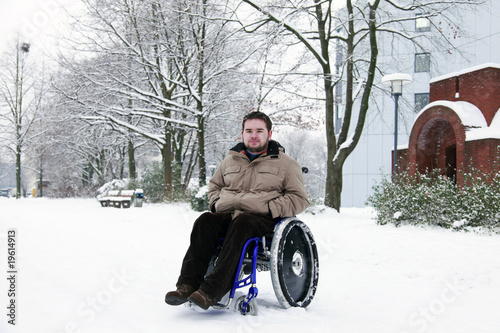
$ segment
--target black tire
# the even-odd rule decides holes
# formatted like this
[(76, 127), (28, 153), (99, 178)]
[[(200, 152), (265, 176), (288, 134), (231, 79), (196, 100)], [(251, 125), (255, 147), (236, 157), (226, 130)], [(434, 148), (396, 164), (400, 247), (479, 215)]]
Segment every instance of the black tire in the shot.
[(310, 303), (315, 295), (319, 274), (319, 263), (316, 245), (310, 229), (301, 221), (294, 217), (283, 219), (278, 225), (275, 230), (271, 247), (271, 276), (274, 290), (280, 304), (283, 308), (294, 307), (307, 307)]
[(241, 310), (243, 309), (243, 303), (247, 296), (245, 295), (239, 297), (236, 301), (236, 309), (240, 314), (245, 315), (256, 316), (258, 313), (258, 308), (256, 302), (255, 304), (255, 299), (251, 300), (247, 305), (245, 311)]

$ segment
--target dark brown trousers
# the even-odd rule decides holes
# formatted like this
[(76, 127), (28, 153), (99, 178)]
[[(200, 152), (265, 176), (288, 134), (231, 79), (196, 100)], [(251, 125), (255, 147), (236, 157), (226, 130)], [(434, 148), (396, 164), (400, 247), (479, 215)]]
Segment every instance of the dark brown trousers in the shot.
[[(188, 284), (195, 289), (201, 289), (215, 301), (219, 301), (232, 287), (242, 249), (248, 239), (254, 237), (262, 237), (273, 231), (276, 221), (269, 217), (244, 213), (232, 219), (232, 214), (224, 213), (212, 213), (203, 213), (194, 223), (190, 240), (190, 245), (185, 255), (177, 285)], [(211, 258), (218, 254), (217, 262), (213, 271), (205, 277)], [(223, 244), (219, 251), (222, 238)]]

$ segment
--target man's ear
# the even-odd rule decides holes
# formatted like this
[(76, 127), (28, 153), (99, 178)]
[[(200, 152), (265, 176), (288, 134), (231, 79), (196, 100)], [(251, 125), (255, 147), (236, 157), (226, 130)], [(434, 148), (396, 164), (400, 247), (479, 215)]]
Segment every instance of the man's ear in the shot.
[(272, 131), (273, 130), (269, 131), (269, 134), (268, 139), (271, 140), (272, 135)]

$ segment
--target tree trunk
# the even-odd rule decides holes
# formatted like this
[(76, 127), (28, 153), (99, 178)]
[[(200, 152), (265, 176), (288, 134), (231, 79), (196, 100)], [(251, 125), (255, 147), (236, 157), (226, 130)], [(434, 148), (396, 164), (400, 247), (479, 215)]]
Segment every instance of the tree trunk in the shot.
[(334, 103), (333, 88), (327, 89), (327, 84), (332, 85), (326, 81), (332, 82), (325, 79), (325, 87), (326, 103), (325, 107), (326, 113), (325, 121), (327, 142), (327, 165), (326, 176), (325, 195), (324, 204), (337, 210), (338, 212), (340, 209), (340, 195), (342, 187), (342, 182), (340, 179), (340, 189), (339, 184), (337, 171), (334, 167), (334, 160), (337, 148), (336, 147), (335, 127), (334, 120)]
[[(206, 27), (206, 22), (202, 21), (200, 40), (198, 44), (199, 49), (198, 56), (199, 63), (198, 78), (198, 94), (199, 98), (197, 102), (197, 110), (201, 113), (197, 118), (197, 123), (198, 127), (197, 130), (198, 152), (199, 182), (199, 187), (206, 185), (207, 181), (206, 163), (205, 156), (205, 139), (204, 141), (205, 133), (204, 128), (205, 122), (205, 118), (203, 114), (203, 103), (204, 83), (205, 49)], [(204, 17), (206, 14), (207, 0), (202, 0), (202, 10)]]
[(204, 133), (205, 135), (204, 126), (204, 118), (201, 114), (198, 118), (197, 140), (198, 142), (198, 150), (197, 154), (198, 154), (199, 177), (199, 187), (206, 185), (207, 181), (206, 163), (205, 156), (205, 146)]
[(16, 199), (20, 198), (22, 194), (21, 193), (21, 147), (19, 143), (16, 148)]
[(39, 182), (39, 188), (40, 186), (39, 194), (37, 196), (41, 198), (42, 196), (43, 198), (43, 171), (41, 166), (40, 165)]
[(129, 178), (131, 179), (135, 179), (136, 177), (136, 170), (135, 153), (135, 149), (132, 141), (130, 139), (128, 142), (128, 158)]
[(173, 175), (172, 170), (173, 154), (171, 144), (171, 135), (168, 130), (165, 136), (165, 143), (162, 148), (162, 152), (164, 172), (165, 196), (166, 199), (172, 199), (172, 179)]

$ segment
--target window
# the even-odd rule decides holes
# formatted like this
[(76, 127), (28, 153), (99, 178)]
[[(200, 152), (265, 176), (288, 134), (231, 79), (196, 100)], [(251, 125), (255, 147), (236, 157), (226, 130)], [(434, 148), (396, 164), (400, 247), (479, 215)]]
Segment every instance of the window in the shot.
[(430, 31), (430, 27), (431, 27), (429, 18), (423, 17), (418, 17), (418, 16), (422, 16), (424, 14), (417, 14), (417, 19), (416, 17), (415, 24), (415, 30), (418, 32), (425, 32)]
[(415, 54), (415, 71), (416, 73), (421, 72), (429, 72), (430, 70), (430, 53), (419, 53)]
[(415, 110), (416, 112), (420, 112), (429, 102), (429, 93), (417, 93), (416, 92), (414, 102), (415, 100), (414, 106), (415, 104)]

